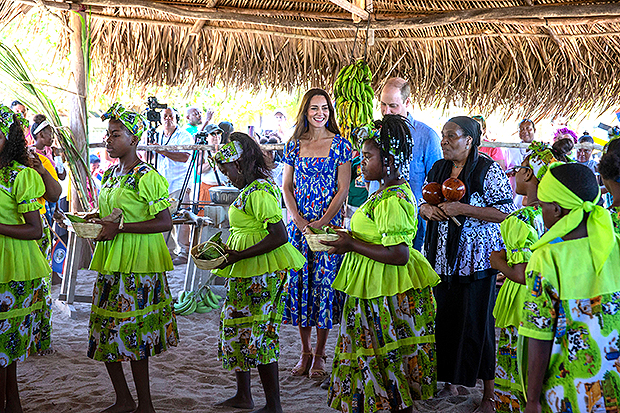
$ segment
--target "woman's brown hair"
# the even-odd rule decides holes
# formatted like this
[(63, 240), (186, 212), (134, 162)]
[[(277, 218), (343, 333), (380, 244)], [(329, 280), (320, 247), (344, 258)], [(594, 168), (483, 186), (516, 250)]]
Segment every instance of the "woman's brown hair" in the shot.
[(306, 92), (306, 93), (302, 99), (296, 120), (296, 124), (292, 139), (298, 139), (309, 130), (308, 120), (306, 115), (312, 98), (317, 95), (324, 96), (327, 102), (329, 110), (329, 117), (326, 125), (326, 129), (335, 134), (341, 134), (337, 124), (335, 116), (335, 111), (329, 95), (325, 90), (318, 88), (313, 88)]

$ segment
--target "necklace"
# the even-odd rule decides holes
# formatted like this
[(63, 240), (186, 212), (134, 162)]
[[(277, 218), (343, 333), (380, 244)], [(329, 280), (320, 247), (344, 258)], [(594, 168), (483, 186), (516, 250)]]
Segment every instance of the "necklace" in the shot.
[(465, 164), (461, 165), (456, 165), (453, 161), (453, 166), (455, 169), (459, 169), (463, 168)]
[(128, 169), (127, 172), (123, 172), (123, 168), (119, 163), (118, 167), (115, 172), (115, 176), (120, 176), (128, 174), (129, 172), (133, 170), (133, 168), (141, 162), (142, 161), (138, 158)]

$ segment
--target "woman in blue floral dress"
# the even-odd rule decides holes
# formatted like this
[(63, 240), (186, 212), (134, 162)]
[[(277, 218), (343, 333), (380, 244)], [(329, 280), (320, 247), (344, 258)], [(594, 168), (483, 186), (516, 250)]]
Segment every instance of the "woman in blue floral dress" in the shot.
[[(343, 226), (343, 205), (347, 197), (350, 179), (352, 150), (350, 142), (340, 136), (329, 95), (323, 89), (311, 89), (304, 96), (298, 113), (296, 126), (293, 136), (285, 148), (283, 183), (284, 200), (289, 214), (288, 233), (290, 242), (308, 259), (301, 271), (291, 271), (288, 297), (283, 321), (299, 327), (302, 345), (302, 353), (299, 361), (292, 371), (293, 376), (310, 374), (310, 378), (325, 378), (325, 344), (334, 320), (339, 320), (343, 298), (340, 292), (334, 293), (332, 285), (342, 259), (338, 256), (310, 250), (303, 235), (307, 227), (320, 228), (325, 225)], [(317, 327), (317, 342), (313, 353), (311, 345), (311, 327)]]

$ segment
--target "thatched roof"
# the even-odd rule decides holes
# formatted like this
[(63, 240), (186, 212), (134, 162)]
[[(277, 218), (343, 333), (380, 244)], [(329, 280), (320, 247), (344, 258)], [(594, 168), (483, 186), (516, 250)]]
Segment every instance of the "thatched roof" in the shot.
[[(570, 114), (579, 109), (608, 108), (620, 104), (620, 3), (612, 1), (505, 0), (353, 0), (360, 8), (352, 7), (350, 0), (158, 0), (83, 0), (79, 2), (31, 0), (1, 0), (0, 15), (7, 19), (26, 6), (46, 7), (51, 12), (82, 7), (91, 16), (93, 76), (110, 91), (123, 82), (189, 87), (222, 82), (230, 86), (253, 87), (265, 85), (281, 89), (314, 86), (330, 89), (338, 70), (350, 61), (354, 38), (371, 39), (367, 54), (376, 88), (388, 76), (399, 75), (411, 81), (414, 101), (423, 105), (456, 103), (488, 112), (500, 106), (515, 108), (524, 116), (555, 113)], [(363, 18), (358, 24), (354, 23), (350, 9)], [(355, 57), (364, 55), (364, 46), (355, 49)]]

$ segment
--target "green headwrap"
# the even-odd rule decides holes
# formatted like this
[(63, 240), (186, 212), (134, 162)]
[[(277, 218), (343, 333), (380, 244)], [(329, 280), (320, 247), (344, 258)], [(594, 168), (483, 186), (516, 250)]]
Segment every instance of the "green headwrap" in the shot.
[[(564, 216), (549, 229), (531, 248), (532, 251), (551, 242), (557, 238), (563, 237), (576, 228), (582, 221), (585, 213), (589, 212), (590, 214), (587, 220), (587, 230), (590, 241), (590, 250), (595, 270), (598, 276), (609, 257), (615, 243), (615, 236), (611, 216), (605, 208), (596, 205), (601, 196), (600, 189), (596, 198), (592, 202), (584, 201), (554, 177), (552, 173), (546, 173), (540, 182), (538, 188), (538, 197), (540, 201), (548, 203), (555, 202), (561, 207), (571, 211), (568, 215)], [(549, 170), (563, 164), (555, 163), (549, 166)]]
[(216, 162), (221, 164), (233, 162), (237, 160), (242, 156), (243, 150), (240, 142), (236, 141), (232, 141), (221, 147), (221, 149), (212, 157)]
[(28, 126), (28, 122), (21, 114), (13, 112), (11, 109), (4, 105), (0, 105), (0, 130), (8, 141), (9, 135), (10, 127), (14, 122), (15, 116), (21, 125), (23, 129)]
[(540, 181), (547, 171), (550, 165), (559, 161), (554, 156), (547, 144), (541, 142), (533, 141), (528, 147), (526, 155), (526, 158), (529, 157), (528, 163), (537, 179)]
[(140, 138), (142, 134), (147, 128), (147, 124), (145, 118), (141, 114), (127, 110), (118, 102), (112, 105), (101, 117), (102, 120), (115, 119), (123, 123), (132, 134), (139, 138)]

